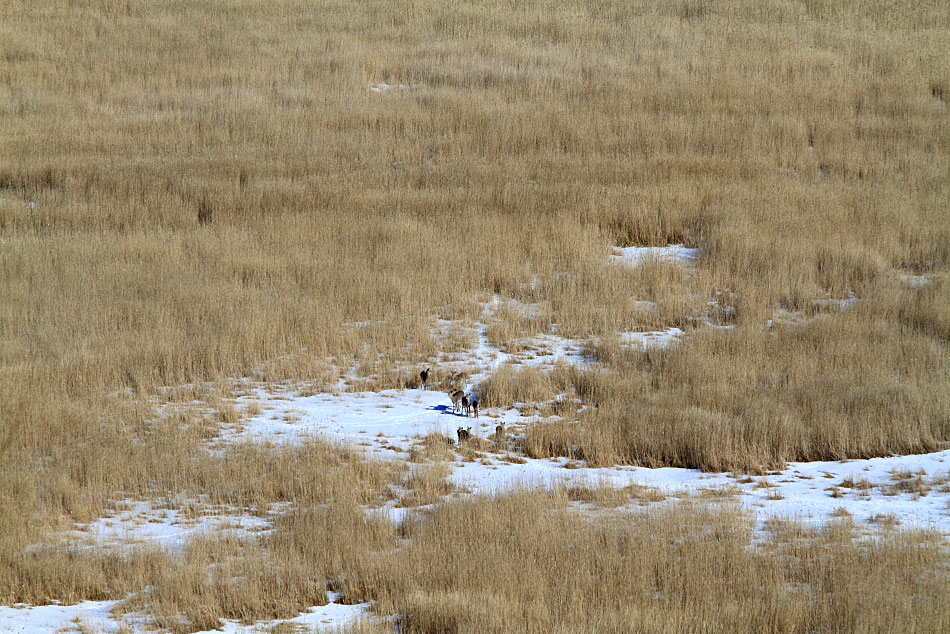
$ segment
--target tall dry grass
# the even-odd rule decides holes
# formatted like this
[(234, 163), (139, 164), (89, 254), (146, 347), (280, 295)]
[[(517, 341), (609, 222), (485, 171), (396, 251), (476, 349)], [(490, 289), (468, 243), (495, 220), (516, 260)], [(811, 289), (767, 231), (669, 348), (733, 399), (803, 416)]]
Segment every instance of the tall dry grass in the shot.
[(790, 523), (777, 523), (761, 547), (753, 547), (751, 520), (732, 507), (681, 506), (671, 509), (616, 516), (598, 523), (571, 509), (564, 494), (523, 493), (492, 499), (485, 498), (442, 505), (427, 518), (406, 524), (402, 531), (410, 545), (361, 576), (372, 579), (363, 597), (377, 599), (380, 614), (399, 613), (402, 632), (581, 632), (630, 631), (635, 632), (888, 631), (941, 630), (950, 618), (943, 597), (949, 580), (938, 571), (947, 554), (938, 536), (908, 532), (861, 543), (853, 540), (853, 526), (848, 521), (813, 530)]
[[(425, 513), (411, 515), (397, 531), (389, 521), (367, 516), (346, 497), (318, 507), (299, 507), (277, 523), (277, 532), (256, 544), (197, 540), (180, 564), (152, 577), (150, 587), (125, 604), (124, 609), (148, 609), (163, 628), (183, 632), (217, 626), (217, 618), (260, 619), (283, 618), (321, 601), (324, 586), (340, 593), (342, 602), (373, 601), (378, 616), (397, 615), (398, 632), (596, 632), (605, 631), (665, 632), (702, 630), (711, 632), (942, 631), (950, 618), (944, 597), (949, 583), (945, 538), (930, 532), (888, 531), (873, 539), (855, 539), (859, 530), (850, 517), (817, 528), (783, 520), (771, 520), (765, 534), (754, 534), (752, 519), (733, 506), (695, 502), (643, 511), (604, 513), (594, 519), (572, 505), (570, 492), (523, 492), (444, 503)], [(594, 497), (610, 496), (592, 489)]]
[[(555, 324), (566, 337), (609, 337), (617, 331), (696, 323), (713, 297), (731, 297), (733, 335), (690, 330), (690, 343), (667, 353), (636, 355), (604, 350), (608, 373), (556, 379), (598, 407), (601, 426), (582, 420), (584, 453), (596, 462), (635, 461), (720, 468), (774, 463), (790, 457), (840, 457), (932, 449), (947, 441), (947, 268), (950, 261), (946, 50), (950, 50), (950, 14), (942, 3), (690, 1), (438, 4), (423, 0), (369, 3), (224, 1), (184, 4), (106, 0), (36, 3), (13, 0), (0, 7), (0, 196), (0, 300), (0, 534), (3, 566), (16, 566), (38, 533), (99, 515), (116, 496), (210, 490), (220, 499), (264, 504), (297, 495), (302, 484), (287, 467), (253, 455), (231, 468), (201, 453), (207, 439), (186, 425), (154, 425), (145, 397), (158, 387), (250, 375), (333, 386), (337, 367), (354, 367), (380, 385), (400, 385), (406, 369), (440, 353), (444, 344), (430, 336), (431, 315), (475, 318), (493, 293), (547, 306), (544, 319), (504, 318), (497, 337), (526, 336)], [(633, 271), (604, 264), (611, 247), (670, 242), (701, 246), (705, 253), (690, 274), (660, 264)], [(806, 310), (816, 298), (853, 293), (867, 300), (851, 313), (785, 332), (760, 331), (778, 307)], [(66, 594), (70, 586), (30, 584), (21, 597), (36, 601)], [(920, 291), (898, 288), (895, 269), (934, 276)], [(559, 452), (558, 440), (537, 436), (534, 452)], [(659, 311), (645, 314), (632, 300), (654, 301)], [(380, 82), (418, 87), (372, 92)], [(126, 402), (105, 396), (125, 388), (134, 395)], [(231, 490), (232, 480), (270, 483)]]
[[(397, 465), (367, 461), (353, 450), (315, 441), (296, 447), (241, 445), (211, 455), (197, 432), (156, 428), (148, 445), (140, 439), (125, 446), (119, 433), (103, 433), (97, 447), (104, 454), (95, 460), (90, 451), (58, 452), (49, 461), (56, 466), (41, 473), (38, 481), (27, 487), (25, 480), (4, 479), (7, 486), (18, 484), (24, 489), (4, 495), (3, 533), (0, 539), (0, 603), (44, 603), (55, 599), (70, 601), (94, 597), (120, 599), (148, 584), (146, 572), (154, 567), (153, 560), (169, 558), (156, 548), (140, 553), (90, 545), (64, 546), (54, 533), (47, 540), (43, 533), (72, 527), (74, 521), (91, 522), (113, 501), (127, 498), (156, 499), (174, 507), (196, 502), (221, 513), (245, 513), (269, 517), (285, 505), (310, 508), (343, 499), (356, 508), (377, 507), (395, 498), (405, 470)], [(13, 506), (24, 498), (36, 504), (26, 512)], [(196, 559), (208, 563), (207, 553)]]
[(790, 460), (827, 460), (934, 451), (944, 447), (950, 431), (950, 399), (946, 336), (934, 334), (944, 328), (941, 316), (920, 317), (919, 306), (949, 305), (944, 282), (936, 282), (919, 290), (881, 286), (845, 314), (820, 314), (800, 325), (772, 331), (744, 326), (731, 331), (700, 329), (691, 332), (689, 340), (666, 350), (627, 350), (608, 347), (602, 358), (609, 360), (614, 371), (594, 370), (551, 375), (562, 380), (560, 388), (597, 407), (585, 410), (579, 421), (537, 426), (529, 431), (526, 447), (532, 456), (567, 455), (602, 465), (624, 462), (651, 466), (670, 465), (715, 470), (753, 470), (778, 467)]

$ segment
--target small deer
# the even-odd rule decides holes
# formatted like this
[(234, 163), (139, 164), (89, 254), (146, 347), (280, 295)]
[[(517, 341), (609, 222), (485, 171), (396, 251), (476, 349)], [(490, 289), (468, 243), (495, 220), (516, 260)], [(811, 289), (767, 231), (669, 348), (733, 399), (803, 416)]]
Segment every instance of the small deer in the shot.
[(453, 412), (458, 412), (462, 400), (464, 396), (464, 390), (455, 390), (449, 392), (450, 397), (452, 401), (453, 407)]
[(469, 399), (469, 407), (471, 412), (473, 412), (474, 417), (478, 418), (479, 401), (479, 397), (477, 394), (473, 394)]
[(504, 424), (498, 424), (495, 429), (495, 436), (496, 440), (500, 442), (504, 437)]
[(430, 368), (427, 367), (426, 369), (420, 372), (420, 376), (423, 391), (427, 389), (427, 382), (430, 372)]
[(462, 411), (463, 415), (467, 417), (469, 415), (470, 407), (470, 402), (468, 394), (463, 394), (461, 399)]
[(458, 427), (457, 432), (459, 445), (466, 441), (470, 438), (471, 434), (471, 427), (466, 428)]

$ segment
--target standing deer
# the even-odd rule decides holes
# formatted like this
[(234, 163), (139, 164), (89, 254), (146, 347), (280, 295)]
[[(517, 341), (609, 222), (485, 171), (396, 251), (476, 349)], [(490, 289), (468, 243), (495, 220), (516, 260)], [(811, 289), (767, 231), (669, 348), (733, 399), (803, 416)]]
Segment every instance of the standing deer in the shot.
[(462, 411), (463, 415), (467, 417), (469, 415), (470, 407), (470, 402), (469, 398), (467, 394), (463, 394), (461, 399)]
[(458, 427), (457, 432), (459, 445), (466, 441), (470, 438), (471, 432), (471, 427), (466, 428)]
[(455, 390), (449, 392), (450, 397), (452, 401), (453, 407), (453, 412), (458, 412), (462, 400), (464, 396), (464, 390)]
[(427, 367), (426, 369), (420, 372), (420, 376), (423, 390), (427, 389), (427, 381), (431, 370)]
[(473, 394), (469, 399), (469, 406), (471, 412), (472, 410), (474, 417), (478, 418), (479, 401), (479, 397), (477, 394)]

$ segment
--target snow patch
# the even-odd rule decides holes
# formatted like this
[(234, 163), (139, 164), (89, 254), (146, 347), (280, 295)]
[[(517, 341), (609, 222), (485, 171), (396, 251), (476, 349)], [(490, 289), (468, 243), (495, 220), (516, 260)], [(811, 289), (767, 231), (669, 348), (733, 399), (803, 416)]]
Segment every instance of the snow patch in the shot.
[(89, 524), (78, 525), (77, 529), (67, 534), (68, 538), (91, 540), (95, 546), (118, 546), (125, 547), (135, 544), (149, 543), (179, 551), (185, 548), (190, 539), (203, 533), (218, 534), (229, 531), (240, 537), (248, 537), (270, 531), (272, 527), (270, 519), (255, 516), (232, 509), (220, 509), (196, 502), (185, 501), (174, 506), (186, 507), (185, 511), (178, 508), (161, 508), (148, 501), (126, 501), (121, 504), (122, 509), (109, 516), (101, 518)]
[(204, 631), (196, 634), (249, 634), (268, 631), (281, 625), (280, 631), (322, 632), (328, 630), (336, 630), (355, 621), (368, 616), (369, 603), (364, 603), (353, 605), (344, 605), (333, 602), (338, 596), (333, 592), (329, 593), (330, 601), (327, 605), (309, 608), (308, 611), (292, 619), (269, 621), (259, 621), (252, 625), (242, 625), (238, 620), (223, 620), (221, 629)]
[(508, 354), (506, 361), (515, 365), (526, 367), (536, 367), (544, 369), (551, 369), (559, 363), (565, 363), (587, 368), (595, 364), (594, 359), (585, 353), (586, 343), (580, 340), (561, 337), (553, 334), (546, 334), (525, 339), (519, 342), (521, 350)]
[(899, 277), (900, 281), (906, 286), (917, 289), (923, 288), (925, 286), (930, 282), (930, 278), (927, 274), (920, 275), (900, 274)]
[(390, 84), (385, 81), (370, 86), (370, 90), (377, 93), (381, 93), (395, 90), (396, 91), (413, 90), (425, 88), (425, 84), (418, 83), (414, 84)]
[(823, 299), (813, 300), (813, 304), (822, 308), (833, 310), (842, 311), (850, 310), (852, 308), (857, 304), (858, 300), (852, 292), (850, 297), (842, 299)]
[[(86, 601), (70, 606), (56, 605), (30, 606), (22, 603), (12, 607), (0, 606), (0, 633), (20, 634), (43, 632), (69, 634), (93, 631), (102, 634), (114, 634), (124, 630), (138, 633), (155, 632), (147, 617), (115, 618), (112, 613), (119, 601)], [(221, 628), (198, 634), (249, 634), (269, 631), (280, 626), (280, 631), (295, 631), (320, 632), (339, 629), (360, 619), (371, 618), (368, 612), (369, 603), (345, 605), (334, 602), (339, 597), (333, 592), (328, 593), (331, 602), (326, 605), (313, 607), (296, 617), (284, 620), (260, 621), (246, 626), (235, 620), (223, 620)]]
[(112, 616), (112, 609), (119, 603), (115, 601), (87, 601), (68, 606), (56, 605), (31, 606), (17, 603), (14, 607), (0, 606), (0, 633), (53, 632), (69, 634), (92, 630), (104, 634), (111, 634), (119, 631), (121, 623)]
[(698, 248), (689, 248), (682, 244), (675, 244), (662, 247), (639, 247), (635, 246), (623, 248), (614, 247), (615, 255), (609, 256), (612, 261), (633, 266), (637, 266), (649, 261), (670, 262), (680, 264), (690, 264), (700, 256), (702, 250)]
[[(521, 486), (544, 487), (606, 484), (618, 487), (634, 484), (674, 493), (698, 493), (711, 488), (736, 488), (739, 500), (763, 521), (772, 517), (791, 517), (814, 523), (823, 523), (842, 507), (860, 522), (877, 515), (895, 515), (904, 526), (931, 527), (950, 533), (950, 450), (929, 454), (831, 462), (789, 463), (787, 467), (763, 476), (740, 476), (727, 473), (706, 473), (693, 469), (626, 466), (593, 469), (566, 458), (533, 459), (518, 455), (518, 462), (508, 460), (508, 452), (517, 449), (529, 426), (559, 419), (542, 419), (532, 411), (527, 415), (516, 409), (484, 409), (478, 419), (453, 413), (449, 395), (435, 390), (388, 390), (384, 392), (296, 397), (291, 394), (272, 394), (262, 388), (253, 398), (274, 408), (246, 423), (239, 439), (272, 442), (296, 442), (316, 435), (352, 444), (379, 458), (401, 459), (429, 433), (439, 433), (454, 439), (458, 426), (473, 426), (472, 435), (490, 444), (477, 452), (477, 460), (465, 462), (460, 454), (449, 463), (452, 483), (470, 492), (493, 494)], [(894, 474), (903, 471), (945, 480), (922, 494), (902, 491), (894, 487)], [(505, 440), (496, 446), (492, 438), (497, 424), (505, 424)], [(290, 410), (298, 415), (293, 422), (284, 421), (281, 413)], [(856, 488), (846, 485), (850, 480), (865, 483)]]
[(625, 332), (620, 334), (621, 343), (625, 345), (644, 350), (648, 348), (667, 347), (672, 344), (679, 343), (685, 335), (684, 331), (678, 328), (674, 327), (664, 331), (636, 332)]

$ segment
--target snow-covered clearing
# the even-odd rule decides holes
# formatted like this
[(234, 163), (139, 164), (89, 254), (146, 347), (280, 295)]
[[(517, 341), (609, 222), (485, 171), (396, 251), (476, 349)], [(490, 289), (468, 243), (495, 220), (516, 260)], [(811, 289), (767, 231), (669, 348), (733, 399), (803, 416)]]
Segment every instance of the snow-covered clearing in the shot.
[(633, 246), (624, 248), (614, 247), (615, 255), (609, 256), (611, 261), (636, 266), (640, 264), (652, 261), (669, 262), (681, 264), (689, 264), (695, 261), (700, 255), (702, 250), (698, 248), (689, 248), (682, 244), (675, 244), (662, 247), (643, 247)]
[[(175, 551), (180, 551), (190, 539), (200, 535), (221, 535), (228, 531), (237, 537), (246, 538), (267, 533), (271, 530), (271, 517), (257, 517), (240, 509), (211, 507), (196, 500), (171, 500), (159, 505), (149, 501), (124, 501), (118, 502), (112, 513), (89, 524), (81, 524), (62, 536), (69, 541), (82, 543), (92, 547), (125, 547), (136, 544), (147, 543)], [(279, 507), (274, 513), (280, 512)]]
[[(69, 606), (57, 605), (31, 606), (20, 604), (12, 607), (0, 606), (0, 634), (24, 634), (38, 632), (64, 634), (95, 632), (99, 634), (116, 634), (120, 632), (156, 632), (144, 617), (136, 616), (116, 617), (113, 612), (120, 602), (116, 601), (87, 601)], [(334, 602), (335, 594), (329, 592), (330, 604), (313, 607), (291, 619), (267, 621), (260, 621), (252, 625), (242, 625), (239, 621), (223, 620), (221, 629), (195, 634), (246, 634), (272, 632), (279, 626), (277, 631), (294, 632), (310, 632), (337, 631), (342, 627), (362, 618), (368, 618), (369, 603), (346, 605)]]
[[(519, 486), (538, 487), (606, 485), (621, 488), (632, 484), (659, 489), (668, 497), (685, 496), (728, 487), (742, 503), (762, 520), (777, 516), (789, 517), (820, 524), (843, 510), (872, 526), (882, 517), (891, 517), (902, 525), (935, 528), (950, 534), (950, 450), (929, 454), (831, 462), (789, 463), (785, 469), (760, 476), (739, 476), (728, 473), (705, 473), (690, 469), (623, 466), (593, 469), (563, 458), (553, 459), (510, 458), (529, 426), (554, 421), (557, 417), (543, 418), (533, 408), (483, 409), (478, 419), (455, 413), (448, 395), (436, 389), (305, 395), (290, 385), (277, 390), (272, 386), (249, 386), (237, 400), (239, 407), (255, 403), (261, 412), (224, 431), (218, 442), (256, 441), (274, 443), (297, 443), (315, 437), (356, 445), (372, 457), (404, 461), (428, 434), (441, 434), (455, 439), (458, 427), (472, 427), (472, 435), (485, 441), (487, 449), (476, 452), (476, 459), (465, 461), (460, 453), (451, 464), (451, 481), (465, 492), (493, 494)], [(498, 424), (505, 424), (505, 441), (497, 445), (493, 436)]]
[[(456, 428), (471, 426), (473, 435), (491, 443), (496, 425), (504, 423), (508, 440), (503, 446), (480, 452), (475, 462), (457, 458), (452, 464), (451, 482), (471, 493), (495, 493), (519, 486), (570, 486), (603, 484), (619, 488), (634, 484), (659, 489), (667, 495), (685, 495), (732, 486), (739, 499), (762, 519), (781, 516), (821, 523), (843, 508), (860, 521), (891, 514), (905, 526), (931, 527), (950, 533), (950, 450), (930, 454), (832, 462), (789, 463), (785, 469), (762, 476), (741, 477), (728, 473), (716, 474), (687, 469), (622, 466), (596, 469), (586, 468), (564, 459), (533, 459), (521, 457), (524, 462), (509, 462), (508, 453), (528, 426), (552, 421), (516, 410), (485, 409), (478, 419), (454, 413), (448, 395), (435, 390), (390, 390), (382, 392), (294, 397), (292, 390), (275, 396), (257, 389), (254, 397), (265, 412), (244, 422), (242, 430), (229, 436), (234, 440), (258, 440), (270, 442), (298, 442), (313, 435), (352, 443), (377, 457), (403, 460), (426, 435), (435, 433), (455, 437)], [(900, 485), (919, 476), (920, 486)]]
[(119, 632), (121, 621), (113, 617), (111, 612), (118, 602), (112, 601), (86, 601), (78, 604), (67, 606), (58, 605), (28, 606), (20, 603), (12, 607), (0, 606), (0, 633), (52, 632), (79, 633), (91, 630), (102, 634)]

